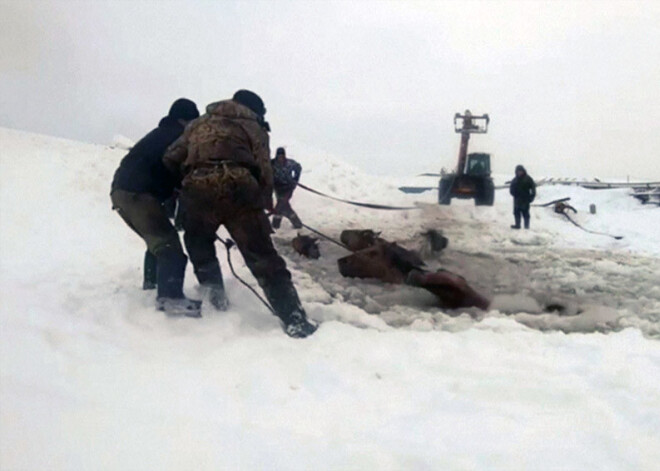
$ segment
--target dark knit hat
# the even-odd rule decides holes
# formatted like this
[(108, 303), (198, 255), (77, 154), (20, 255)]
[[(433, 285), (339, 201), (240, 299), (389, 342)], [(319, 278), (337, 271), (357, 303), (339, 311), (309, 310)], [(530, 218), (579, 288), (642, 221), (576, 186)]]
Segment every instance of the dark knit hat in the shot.
[(175, 119), (181, 119), (186, 121), (190, 121), (195, 119), (199, 117), (200, 115), (195, 103), (188, 99), (184, 98), (180, 98), (175, 101), (172, 105), (169, 111), (168, 116)]
[(276, 156), (279, 155), (286, 155), (286, 152), (284, 147), (278, 147), (276, 150)]
[(260, 97), (256, 94), (248, 90), (238, 90), (234, 95), (232, 100), (246, 106), (253, 111), (258, 115), (262, 117), (266, 114), (266, 109), (264, 103)]

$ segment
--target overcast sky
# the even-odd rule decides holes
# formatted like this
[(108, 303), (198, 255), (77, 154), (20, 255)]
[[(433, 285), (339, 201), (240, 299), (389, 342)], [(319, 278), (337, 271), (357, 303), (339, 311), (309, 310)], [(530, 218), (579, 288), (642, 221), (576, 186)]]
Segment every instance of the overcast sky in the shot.
[(459, 138), (453, 131), (453, 113), (469, 108), (474, 113), (490, 113), (491, 132), (471, 140), (471, 150), (492, 152), (495, 172), (512, 173), (515, 164), (524, 163), (532, 175), (660, 178), (660, 2), (557, 1), (547, 2), (465, 2), (179, 1), (0, 1), (0, 125), (107, 145), (117, 133), (136, 140), (155, 126), (174, 99), (185, 95), (201, 105), (231, 96), (236, 89), (249, 88), (260, 94), (266, 103), (273, 147), (287, 144), (291, 154), (333, 154), (377, 174), (410, 174), (455, 166)]

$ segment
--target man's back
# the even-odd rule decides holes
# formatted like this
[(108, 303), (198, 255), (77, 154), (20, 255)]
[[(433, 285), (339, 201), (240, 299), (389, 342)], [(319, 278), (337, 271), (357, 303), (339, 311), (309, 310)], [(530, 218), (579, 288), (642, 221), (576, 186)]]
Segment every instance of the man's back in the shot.
[(172, 194), (177, 180), (163, 165), (162, 158), (167, 148), (183, 133), (184, 127), (175, 119), (166, 116), (160, 121), (159, 126), (150, 132), (137, 143), (122, 160), (119, 167), (115, 173), (111, 189), (118, 189), (138, 193), (149, 193), (161, 200), (168, 198)]
[(167, 168), (184, 176), (197, 168), (216, 165), (224, 161), (232, 161), (250, 169), (257, 180), (265, 195), (272, 193), (272, 172), (269, 156), (269, 135), (259, 122), (257, 115), (247, 107), (232, 100), (225, 100), (208, 105), (205, 114), (187, 127), (182, 137), (169, 148), (163, 160)]
[(274, 187), (294, 187), (296, 184), (300, 175), (301, 169), (301, 165), (296, 161), (288, 158), (283, 162), (276, 158), (271, 161), (273, 171)]

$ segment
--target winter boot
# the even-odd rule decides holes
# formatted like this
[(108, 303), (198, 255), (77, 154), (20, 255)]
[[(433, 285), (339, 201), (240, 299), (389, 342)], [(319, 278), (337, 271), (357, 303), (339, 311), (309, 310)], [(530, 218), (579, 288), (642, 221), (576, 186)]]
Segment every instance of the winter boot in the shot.
[(179, 247), (165, 246), (156, 252), (157, 264), (157, 273), (158, 297), (171, 298), (183, 298), (183, 283), (187, 258)]
[(143, 280), (143, 290), (151, 290), (156, 288), (157, 284), (157, 259), (151, 252), (147, 250), (144, 257)]
[(163, 311), (170, 316), (201, 317), (201, 301), (192, 300), (184, 297), (182, 298), (178, 298), (158, 297), (156, 305), (158, 310)]
[(283, 320), (283, 329), (287, 335), (293, 338), (304, 338), (313, 334), (318, 329), (317, 325), (310, 323), (307, 318), (305, 311), (301, 308), (295, 310), (291, 313), (289, 315), (286, 321)]
[(510, 227), (513, 229), (520, 229), (521, 227), (521, 211), (518, 207), (514, 208), (514, 216), (515, 224)]
[(229, 307), (229, 301), (226, 295), (225, 291), (224, 286), (220, 285), (202, 285), (203, 289), (208, 292), (208, 297), (210, 302), (216, 310), (221, 311), (227, 311)]
[(187, 259), (180, 248), (166, 246), (158, 251), (157, 256), (157, 270), (158, 292), (157, 301), (156, 305), (158, 310), (165, 311), (166, 314), (176, 316), (183, 315), (191, 317), (201, 317), (201, 302), (187, 299), (183, 293), (183, 286), (184, 276)]
[(283, 216), (274, 215), (271, 223), (271, 227), (275, 230), (279, 229), (281, 227), (282, 217)]
[(314, 333), (317, 329), (317, 325), (309, 322), (305, 312), (299, 300), (296, 290), (289, 280), (282, 283), (262, 284), (265, 293), (276, 314), (281, 320), (283, 329), (286, 334), (293, 338), (304, 338)]
[(205, 296), (208, 294), (208, 299), (215, 309), (221, 311), (226, 311), (230, 305), (226, 295), (220, 266), (217, 259), (201, 266), (195, 269), (196, 275)]
[(290, 218), (289, 218), (292, 224), (295, 229), (300, 229), (304, 226), (298, 216), (294, 213), (293, 213)]

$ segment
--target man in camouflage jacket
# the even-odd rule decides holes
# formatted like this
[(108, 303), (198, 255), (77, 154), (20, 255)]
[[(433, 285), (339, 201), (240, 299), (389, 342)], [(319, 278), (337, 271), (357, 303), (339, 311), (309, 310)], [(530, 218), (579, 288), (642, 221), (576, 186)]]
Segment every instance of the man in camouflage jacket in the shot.
[(273, 176), (269, 156), (269, 126), (264, 120), (266, 110), (259, 96), (247, 90), (239, 90), (233, 98), (208, 105), (206, 113), (187, 127), (182, 137), (169, 148), (163, 159), (165, 166), (183, 179), (180, 199), (183, 210), (184, 241), (198, 280), (209, 292), (211, 301), (217, 309), (227, 309), (227, 302), (221, 272), (215, 249), (216, 232), (220, 225), (225, 225), (276, 313), (283, 323), (285, 332), (292, 337), (304, 337), (313, 333), (317, 327), (308, 322), (284, 261), (275, 250), (270, 237), (271, 228), (264, 209), (272, 209)]

